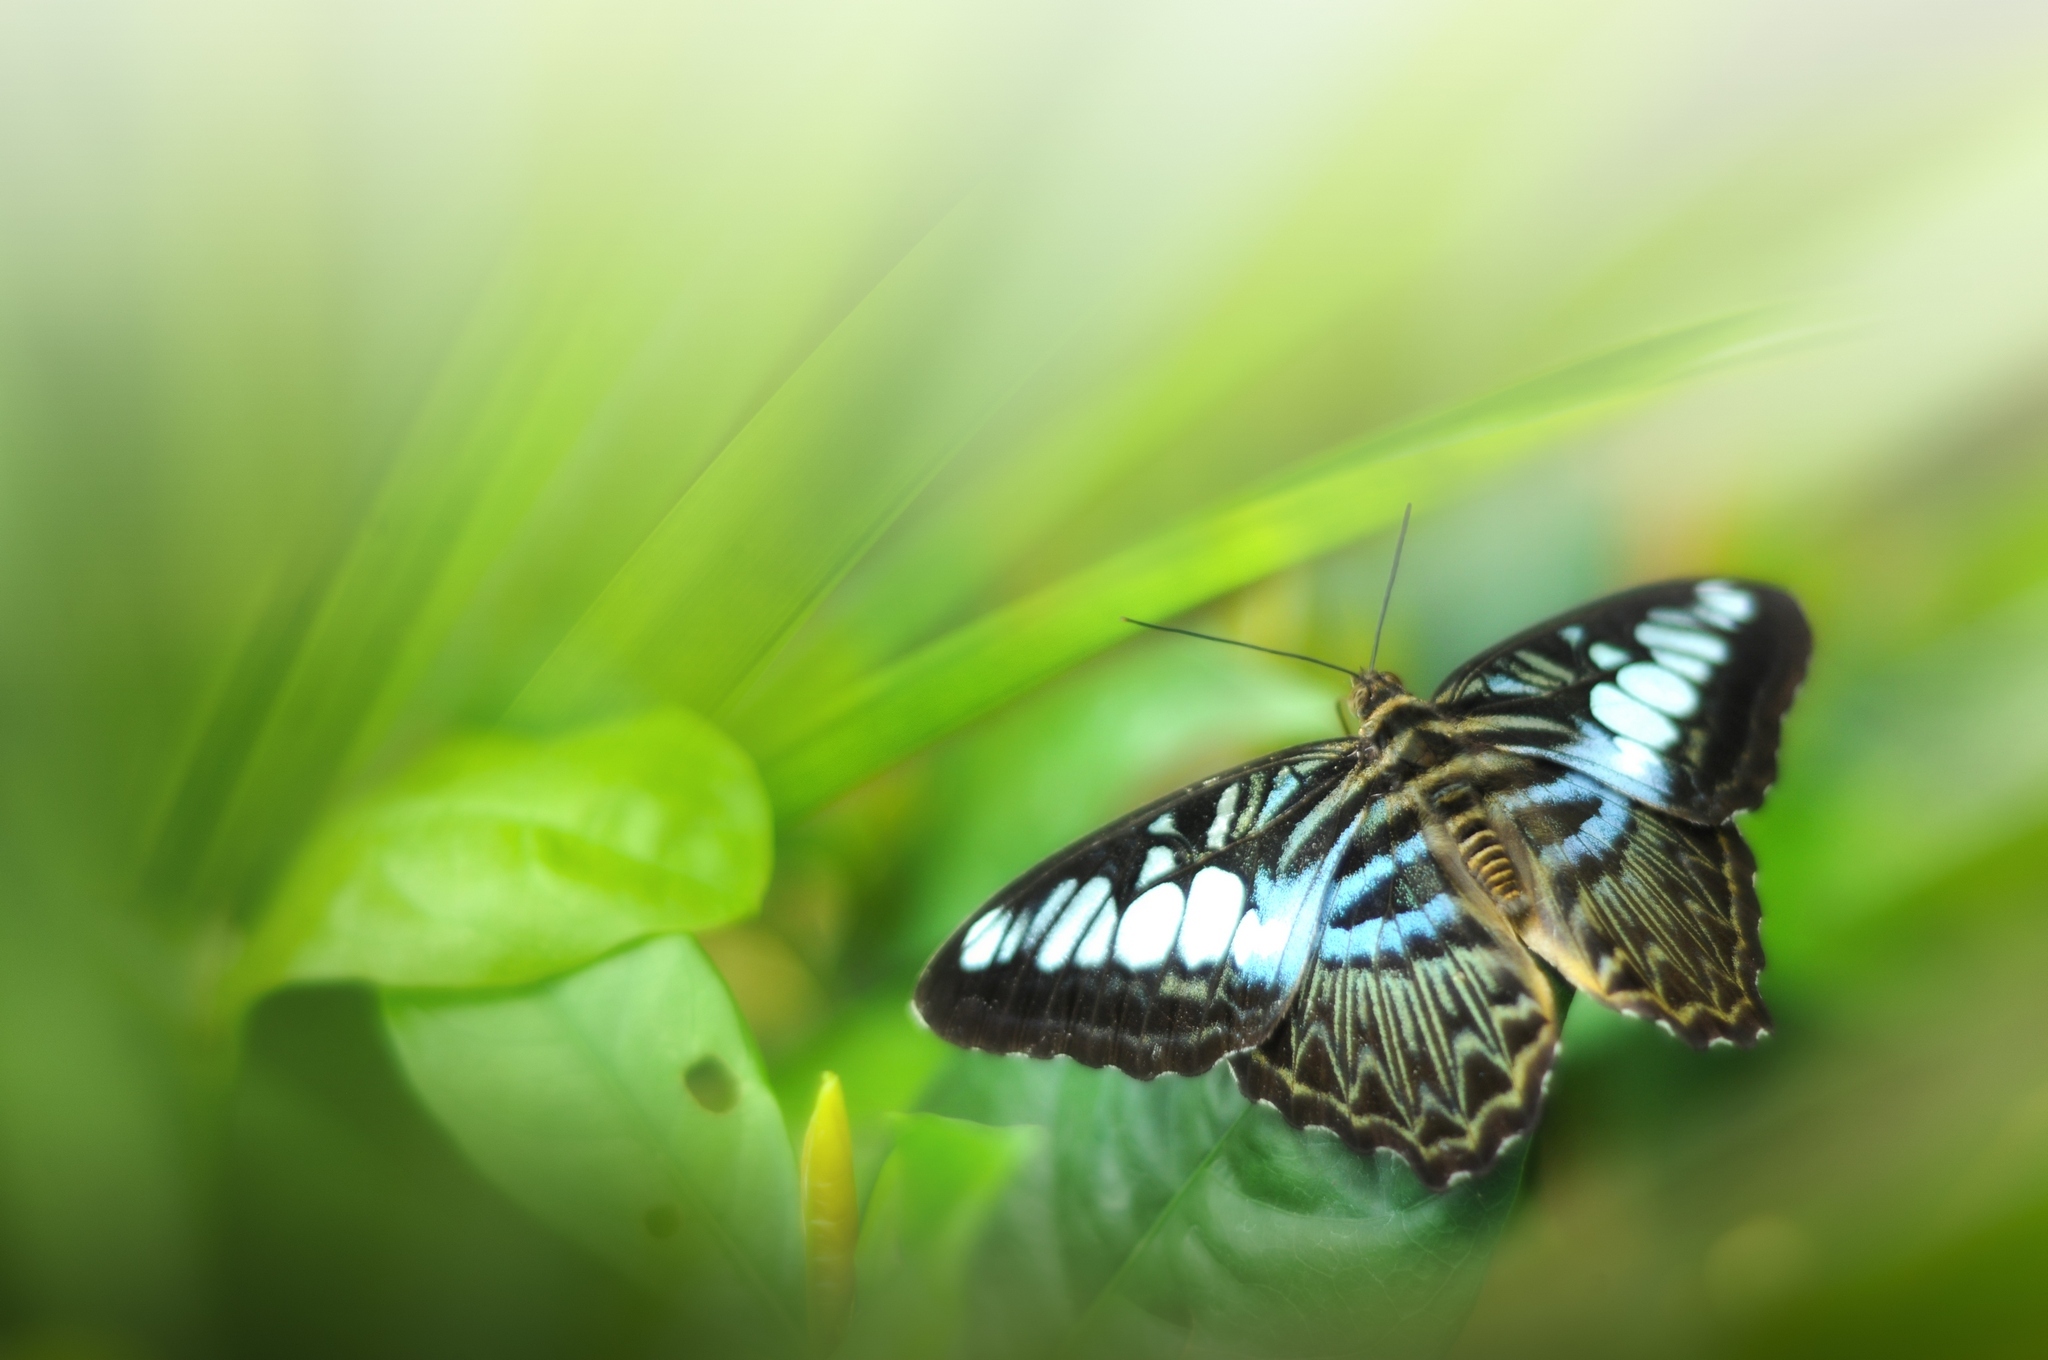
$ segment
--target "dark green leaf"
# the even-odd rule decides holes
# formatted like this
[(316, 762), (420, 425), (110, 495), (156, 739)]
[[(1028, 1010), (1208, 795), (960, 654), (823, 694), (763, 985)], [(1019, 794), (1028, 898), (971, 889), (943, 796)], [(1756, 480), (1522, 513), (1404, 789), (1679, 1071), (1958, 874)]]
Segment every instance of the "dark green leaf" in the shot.
[(801, 1335), (802, 1279), (795, 1165), (780, 1114), (748, 1036), (718, 975), (693, 941), (665, 936), (541, 987), (488, 994), (386, 992), (385, 1021), (408, 1077), (423, 1100), (483, 1172), (538, 1216), (650, 1287), (679, 1296), (696, 1335), (768, 1353), (795, 1347)]
[(393, 784), (331, 820), (302, 855), (232, 978), (231, 995), (239, 1002), (285, 982), (348, 977), (404, 986), (502, 986), (537, 981), (652, 933), (709, 928), (755, 911), (769, 867), (771, 827), (766, 799), (744, 753), (702, 719), (670, 709), (544, 743), (499, 736), (457, 739), (432, 753)]
[(1476, 1294), (1488, 1252), (1514, 1199), (1525, 1143), (1488, 1176), (1433, 1195), (1391, 1154), (1361, 1158), (1324, 1133), (1294, 1131), (1270, 1107), (1245, 1103), (1227, 1071), (1147, 1083), (1064, 1061), (1040, 1064), (963, 1054), (929, 1103), (944, 1113), (996, 1123), (1041, 1123), (1051, 1131), (1046, 1154), (1020, 1178), (979, 1257), (973, 1297), (981, 1333), (1003, 1354), (1316, 1356), (1433, 1354), (1454, 1338)]

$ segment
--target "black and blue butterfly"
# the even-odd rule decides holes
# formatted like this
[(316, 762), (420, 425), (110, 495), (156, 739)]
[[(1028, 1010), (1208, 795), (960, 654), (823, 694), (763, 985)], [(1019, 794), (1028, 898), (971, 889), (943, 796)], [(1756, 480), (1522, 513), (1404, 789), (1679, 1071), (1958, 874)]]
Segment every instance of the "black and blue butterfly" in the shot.
[(1114, 1067), (1137, 1078), (1204, 1072), (1227, 1057), (1245, 1096), (1275, 1105), (1295, 1127), (1326, 1126), (1361, 1153), (1384, 1147), (1406, 1158), (1432, 1188), (1487, 1169), (1509, 1141), (1533, 1127), (1557, 1044), (1558, 1005), (1539, 958), (1570, 986), (1615, 1009), (1656, 1021), (1692, 1045), (1752, 1044), (1767, 1030), (1754, 860), (1731, 819), (1758, 806), (1775, 776), (1779, 727), (1805, 671), (1812, 639), (1799, 605), (1780, 589), (1736, 580), (1680, 580), (1619, 593), (1533, 627), (1460, 666), (1426, 702), (1384, 671), (1353, 672), (1354, 736), (1290, 748), (1201, 781), (1126, 816), (1038, 864), (968, 918), (923, 971), (914, 1004), (936, 1034), (965, 1047)]

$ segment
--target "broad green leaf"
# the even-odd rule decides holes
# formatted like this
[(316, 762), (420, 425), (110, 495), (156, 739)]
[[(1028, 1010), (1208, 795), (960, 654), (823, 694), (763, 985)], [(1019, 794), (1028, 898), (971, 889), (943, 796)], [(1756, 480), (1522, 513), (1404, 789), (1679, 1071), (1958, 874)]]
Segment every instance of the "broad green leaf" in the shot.
[(1043, 1151), (1043, 1130), (1030, 1127), (996, 1127), (915, 1113), (899, 1119), (894, 1150), (880, 1171), (864, 1217), (857, 1258), (859, 1293), (841, 1356), (919, 1357), (976, 1353), (987, 1339), (979, 1320), (969, 1315), (962, 1285), (972, 1256), (1001, 1195), (1025, 1164)]
[(1453, 1339), (1476, 1295), (1488, 1253), (1515, 1196), (1527, 1143), (1518, 1144), (1491, 1174), (1433, 1195), (1390, 1153), (1361, 1158), (1325, 1133), (1291, 1130), (1275, 1110), (1242, 1100), (1228, 1071), (1145, 1083), (1065, 1062), (1036, 1064), (967, 1053), (935, 1090), (929, 1104), (940, 1112), (997, 1123), (1038, 1123), (1050, 1130), (1045, 1155), (1018, 1182), (980, 1254), (972, 1296), (989, 1354), (1140, 1356), (1428, 1355)]
[(694, 941), (673, 935), (654, 940), (540, 987), (478, 995), (397, 991), (385, 992), (384, 1019), (406, 1073), (420, 1097), (481, 1170), (533, 1213), (653, 1289), (677, 1296), (699, 1344), (771, 1355), (801, 1348), (803, 1283), (796, 1169), (780, 1114), (751, 1043), (720, 978)]
[(1402, 427), (1340, 446), (1298, 470), (948, 633), (823, 701), (803, 690), (802, 675), (752, 697), (733, 712), (733, 728), (760, 757), (777, 807), (787, 815), (810, 808), (921, 746), (1129, 635), (1122, 615), (1169, 616), (1327, 551), (1390, 522), (1414, 498), (1452, 493), (1509, 461), (1554, 443), (1571, 426), (1663, 386), (1775, 347), (1784, 341), (1752, 316), (1710, 322), (1622, 347)]
[(283, 982), (354, 978), (390, 985), (460, 987), (517, 985), (560, 972), (649, 934), (709, 928), (754, 912), (768, 874), (771, 832), (769, 808), (747, 757), (711, 725), (680, 710), (666, 710), (545, 742), (493, 735), (457, 739), (431, 753), (391, 785), (334, 817), (303, 852), (231, 979), (230, 998), (239, 1003)]

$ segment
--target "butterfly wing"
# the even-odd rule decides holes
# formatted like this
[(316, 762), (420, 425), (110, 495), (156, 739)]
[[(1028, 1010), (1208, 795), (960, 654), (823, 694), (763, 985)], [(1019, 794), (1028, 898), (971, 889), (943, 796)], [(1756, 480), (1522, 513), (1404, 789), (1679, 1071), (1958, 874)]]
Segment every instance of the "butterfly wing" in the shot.
[(1202, 1072), (1230, 1052), (1259, 1044), (1279, 1021), (1300, 980), (1321, 927), (1321, 906), (1345, 847), (1356, 837), (1363, 801), (1354, 740), (1298, 746), (1199, 782), (1119, 820), (1036, 866), (971, 915), (928, 963), (914, 995), (917, 1012), (939, 1036), (962, 1046), (1041, 1057), (1065, 1053), (1090, 1066), (1114, 1066), (1136, 1077)]
[(1556, 1015), (1550, 988), (1492, 900), (1463, 874), (1445, 868), (1430, 850), (1420, 807), (1412, 798), (1397, 796), (1376, 802), (1332, 894), (1325, 928), (1292, 1008), (1263, 1044), (1230, 1060), (1244, 1095), (1274, 1104), (1295, 1126), (1325, 1125), (1358, 1151), (1383, 1146), (1404, 1155), (1433, 1189), (1490, 1166), (1507, 1140), (1533, 1126), (1555, 1049)]
[(1464, 664), (1439, 687), (1433, 702), (1457, 719), (1465, 739), (1563, 764), (1647, 804), (1687, 820), (1712, 825), (1758, 805), (1775, 776), (1779, 724), (1804, 674), (1811, 647), (1810, 629), (1792, 596), (1768, 586), (1728, 580), (1684, 580), (1619, 593), (1539, 624)]
[(1575, 986), (1614, 1008), (1658, 1021), (1697, 1047), (1718, 1041), (1752, 1044), (1771, 1023), (1757, 986), (1763, 964), (1753, 856), (1733, 825), (1705, 826), (1638, 805), (1598, 779), (1510, 756), (1496, 756), (1487, 805), (1518, 834), (1527, 853), (1516, 857), (1528, 900), (1514, 923), (1525, 943)]

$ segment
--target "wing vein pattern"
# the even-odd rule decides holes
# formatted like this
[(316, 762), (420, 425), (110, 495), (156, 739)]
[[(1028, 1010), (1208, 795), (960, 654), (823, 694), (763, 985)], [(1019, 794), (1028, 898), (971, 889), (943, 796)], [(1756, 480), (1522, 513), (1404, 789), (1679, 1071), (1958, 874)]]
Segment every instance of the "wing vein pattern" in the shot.
[(1296, 1127), (1325, 1126), (1355, 1149), (1396, 1152), (1433, 1188), (1484, 1169), (1537, 1118), (1556, 1047), (1557, 1005), (1541, 962), (1600, 1004), (1655, 1021), (1692, 1044), (1752, 1043), (1768, 1029), (1754, 860), (1732, 818), (1759, 805), (1775, 774), (1779, 727), (1805, 671), (1812, 639), (1797, 602), (1776, 588), (1734, 580), (1681, 580), (1622, 592), (1527, 629), (1458, 668), (1425, 703), (1387, 676), (1360, 674), (1353, 702), (1363, 718), (1356, 736), (1293, 747), (1204, 780), (1125, 817), (1047, 859), (995, 895), (940, 948), (917, 985), (916, 1009), (937, 1034), (962, 1046), (1115, 1067), (1137, 1078), (1198, 1073), (1227, 1058), (1246, 1097), (1275, 1105)]

